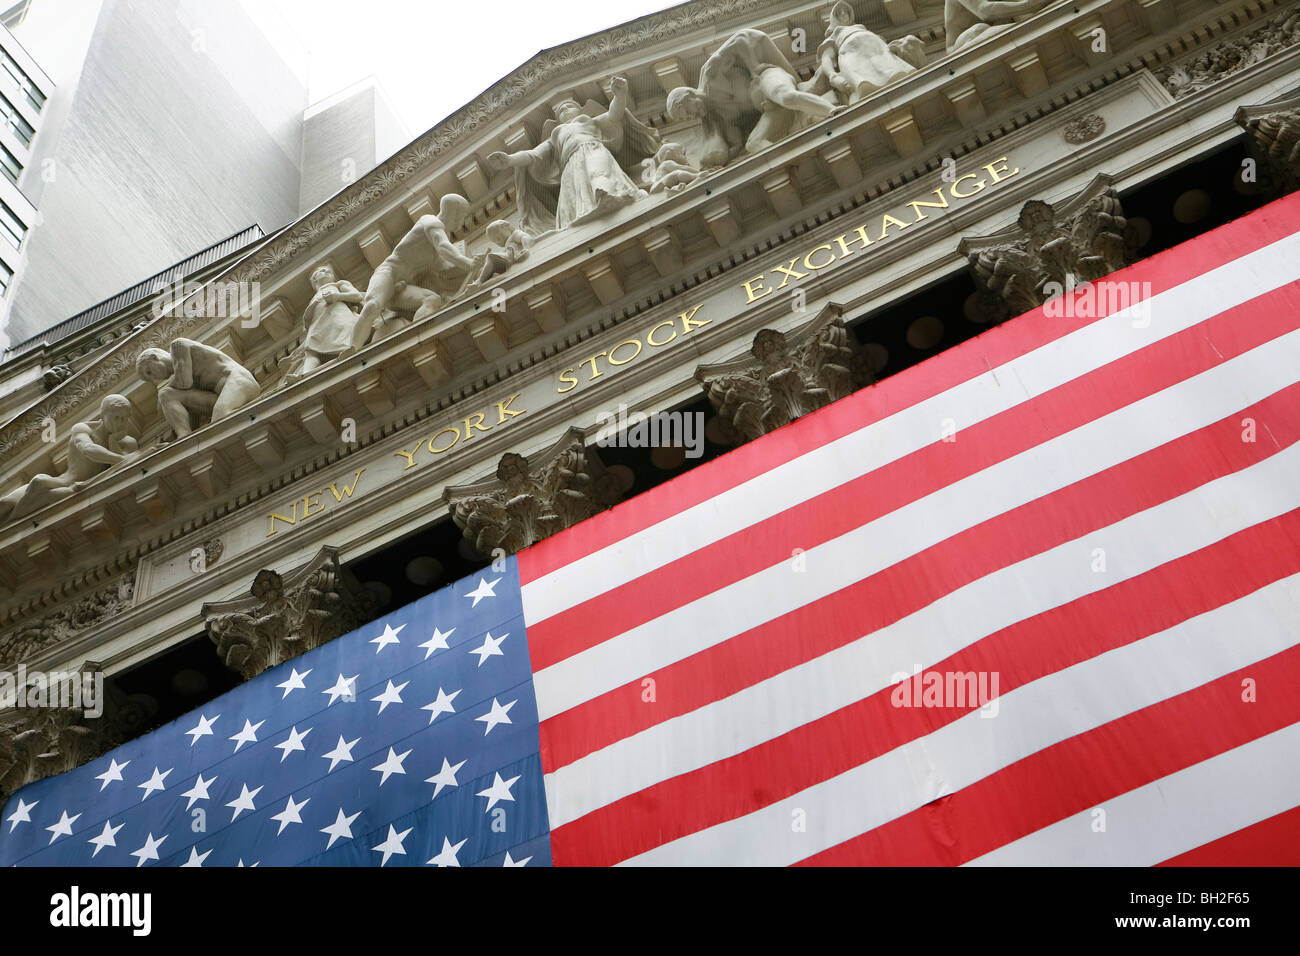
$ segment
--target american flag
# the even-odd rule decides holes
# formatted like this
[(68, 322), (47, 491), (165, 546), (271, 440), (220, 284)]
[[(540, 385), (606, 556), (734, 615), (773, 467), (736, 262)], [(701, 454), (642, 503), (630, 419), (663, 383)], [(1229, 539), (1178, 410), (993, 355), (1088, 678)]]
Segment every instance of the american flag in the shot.
[[(1300, 215), (1299, 194), (1103, 280), (1144, 290), (1143, 303), (1094, 315), (1080, 289), (1064, 308), (1023, 315), (526, 550), (500, 571), (475, 576), (257, 678), (192, 715), (72, 773), (25, 787), (5, 807), (0, 863), (416, 864), (689, 864), (1125, 865), (1300, 863)], [(191, 830), (196, 807), (207, 809), (208, 831)]]

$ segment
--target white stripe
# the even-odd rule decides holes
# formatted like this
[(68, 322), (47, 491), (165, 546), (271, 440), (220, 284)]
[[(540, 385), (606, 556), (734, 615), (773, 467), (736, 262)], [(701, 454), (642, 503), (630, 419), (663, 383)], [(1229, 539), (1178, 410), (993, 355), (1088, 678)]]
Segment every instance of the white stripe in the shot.
[(832, 488), (843, 480), (845, 462), (854, 463), (853, 475), (869, 472), (937, 440), (943, 420), (952, 419), (961, 430), (1262, 294), (1300, 277), (1300, 235), (1292, 235), (1150, 298), (1151, 325), (1135, 330), (1131, 309), (1115, 313), (918, 404), (775, 467), (716, 496), (553, 571), (523, 586), (525, 620), (532, 625)]
[[(950, 593), (914, 613), (849, 644), (694, 711), (663, 722), (592, 753), (547, 775), (547, 800), (553, 828), (657, 783), (738, 754), (869, 696), (897, 681), (897, 674), (928, 668), (983, 638), (1017, 622), (1148, 571), (1298, 506), (1294, 488), (1300, 481), (1300, 443), (1251, 468), (1224, 477), (1177, 498), (988, 575)], [(1091, 571), (1092, 549), (1103, 548), (1109, 562), (1106, 574)]]
[(1090, 809), (1064, 819), (969, 862), (974, 866), (1009, 865), (1143, 866), (1156, 865), (1300, 805), (1300, 723), (1294, 724), (1099, 804), (1104, 813), (1105, 831), (1094, 831), (1097, 815)]
[[(1296, 642), (1293, 623), (1300, 610), (1300, 575), (1295, 575), (1148, 638), (1101, 654), (1002, 695), (997, 718), (986, 719), (976, 711), (820, 784), (754, 812), (664, 844), (625, 862), (646, 865), (789, 865), (865, 833), (937, 799), (956, 792), (1040, 750), (1187, 691), (1285, 650)], [(791, 825), (796, 810), (802, 811), (807, 831), (798, 831)]]
[[(787, 560), (705, 595), (546, 668), (535, 674), (539, 714), (543, 720), (819, 599), (893, 565), (968, 528), (1221, 419), (1295, 382), (1300, 366), (1300, 334), (1298, 330), (967, 477), (847, 533), (808, 550), (801, 557), (807, 571), (794, 574)], [(840, 479), (851, 471), (851, 462), (833, 467)]]

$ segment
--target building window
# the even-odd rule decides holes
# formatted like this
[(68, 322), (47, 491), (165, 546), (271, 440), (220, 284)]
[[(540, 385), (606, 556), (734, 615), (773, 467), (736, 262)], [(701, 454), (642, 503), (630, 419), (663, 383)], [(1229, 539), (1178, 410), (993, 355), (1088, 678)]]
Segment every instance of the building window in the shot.
[(31, 106), (39, 112), (43, 107), (46, 101), (46, 95), (37, 88), (31, 79), (7, 51), (0, 49), (0, 66), (3, 70), (0, 74), (0, 81), (10, 88), (24, 95)]
[(30, 0), (21, 0), (0, 14), (0, 23), (8, 29), (13, 30), (24, 20), (30, 6)]
[(0, 119), (5, 127), (11, 130), (24, 145), (30, 146), (34, 135), (34, 129), (21, 115), (9, 100), (0, 94)]
[(27, 229), (6, 204), (0, 201), (0, 234), (12, 244), (15, 249), (21, 249), (22, 240)]
[(0, 262), (0, 298), (2, 298), (6, 293), (14, 274), (12, 269), (2, 262)]
[(0, 144), (0, 170), (12, 183), (17, 184), (23, 168), (21, 164), (8, 149)]

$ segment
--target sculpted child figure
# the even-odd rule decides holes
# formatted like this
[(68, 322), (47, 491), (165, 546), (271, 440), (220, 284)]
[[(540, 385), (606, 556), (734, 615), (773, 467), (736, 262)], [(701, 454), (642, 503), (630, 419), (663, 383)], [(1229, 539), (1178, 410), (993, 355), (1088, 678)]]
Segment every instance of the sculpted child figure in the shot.
[(480, 286), (494, 276), (504, 274), (514, 264), (526, 257), (533, 240), (525, 231), (504, 220), (495, 220), (486, 227), (485, 232), (487, 237), (501, 252), (494, 251), (487, 254), (477, 282)]
[(136, 439), (130, 435), (132, 407), (129, 400), (122, 395), (110, 394), (102, 400), (98, 418), (73, 425), (69, 432), (66, 470), (58, 477), (39, 473), (31, 481), (0, 498), (0, 522), (22, 517), (79, 490), (106, 471), (130, 461), (138, 452)]
[(170, 353), (159, 348), (148, 348), (137, 358), (137, 371), (141, 378), (158, 386), (158, 403), (160, 411), (179, 439), (193, 432), (191, 412), (201, 425), (219, 420), (255, 399), (260, 393), (260, 387), (253, 375), (223, 352), (190, 339), (178, 338), (171, 343)]

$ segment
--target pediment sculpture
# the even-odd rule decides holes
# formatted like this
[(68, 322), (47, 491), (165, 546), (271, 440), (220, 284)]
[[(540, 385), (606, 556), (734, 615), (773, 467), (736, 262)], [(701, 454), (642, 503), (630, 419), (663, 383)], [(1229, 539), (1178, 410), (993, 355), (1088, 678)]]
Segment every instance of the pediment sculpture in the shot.
[(260, 387), (252, 373), (222, 351), (184, 337), (172, 340), (169, 350), (150, 348), (143, 350), (137, 358), (136, 367), (140, 378), (157, 386), (159, 411), (179, 440), (198, 427), (222, 419), (260, 396)]
[(281, 363), (286, 367), (284, 381), (290, 384), (297, 381), (346, 352), (351, 346), (353, 332), (358, 320), (359, 307), (364, 295), (345, 279), (338, 279), (332, 265), (323, 263), (314, 268), (309, 278), (315, 292), (303, 314), (303, 321), (306, 331), (304, 342)]
[(948, 53), (955, 52), (971, 45), (980, 40), (1009, 28), (1018, 20), (1038, 12), (1050, 4), (1053, 0), (945, 0), (944, 13), (944, 23)]
[(825, 39), (818, 50), (818, 70), (828, 78), (830, 86), (847, 106), (854, 104), (867, 96), (925, 65), (924, 46), (918, 37), (911, 35), (889, 42), (855, 21), (854, 8), (845, 0), (839, 0), (832, 9)]
[(534, 148), (509, 153), (495, 152), (486, 157), (493, 170), (514, 169), (520, 226), (537, 237), (613, 213), (647, 195), (646, 191), (635, 183), (625, 169), (656, 153), (660, 145), (658, 133), (638, 120), (628, 108), (628, 86), (626, 78), (617, 75), (611, 81), (612, 96), (608, 109), (601, 113), (589, 106), (584, 108), (571, 96), (554, 105), (555, 119), (543, 125), (543, 141)]
[(127, 398), (118, 394), (109, 394), (102, 400), (97, 417), (72, 425), (67, 440), (67, 467), (61, 475), (37, 474), (28, 482), (0, 497), (0, 523), (23, 517), (80, 490), (104, 473), (127, 463), (138, 455), (138, 445), (132, 423), (132, 406)]

